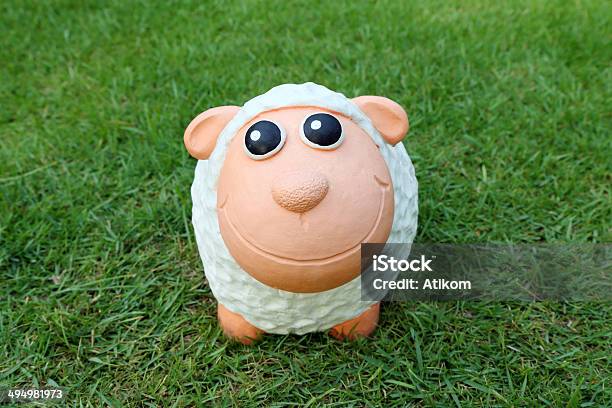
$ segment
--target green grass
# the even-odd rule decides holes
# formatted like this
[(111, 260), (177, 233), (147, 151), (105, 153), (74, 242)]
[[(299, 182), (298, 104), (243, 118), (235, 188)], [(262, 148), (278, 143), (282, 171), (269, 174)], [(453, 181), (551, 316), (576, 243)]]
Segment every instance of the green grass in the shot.
[(370, 2), (168, 2), (154, 6), (144, 2), (114, 0), (102, 4), (93, 1), (3, 2), (0, 6), (0, 356), (0, 386), (57, 385), (67, 387), (70, 406), (296, 405), (385, 406), (600, 406), (612, 404), (611, 303), (394, 303), (383, 308), (381, 326), (372, 340), (341, 344), (325, 335), (269, 336), (251, 349), (224, 340), (215, 321), (215, 303), (203, 276), (190, 223), (190, 189), (195, 163), (182, 148), (182, 130), (197, 113), (215, 105), (241, 103), (279, 83), (314, 81), (351, 96), (365, 94), (386, 95), (406, 107), (412, 122), (407, 144), (420, 182), (420, 242), (609, 242), (611, 237), (610, 80), (612, 6), (607, 1), (555, 2)]

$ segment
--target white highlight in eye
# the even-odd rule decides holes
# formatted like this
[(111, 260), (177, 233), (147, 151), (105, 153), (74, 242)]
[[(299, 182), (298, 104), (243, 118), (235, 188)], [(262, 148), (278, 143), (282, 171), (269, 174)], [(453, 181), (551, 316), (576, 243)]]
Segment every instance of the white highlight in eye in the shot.
[(260, 131), (258, 130), (253, 130), (250, 134), (249, 136), (252, 141), (256, 141), (260, 139), (261, 135)]
[(315, 121), (312, 121), (310, 127), (312, 128), (310, 129), (316, 130), (320, 129), (322, 124), (321, 125), (321, 121), (317, 120), (313, 120)]

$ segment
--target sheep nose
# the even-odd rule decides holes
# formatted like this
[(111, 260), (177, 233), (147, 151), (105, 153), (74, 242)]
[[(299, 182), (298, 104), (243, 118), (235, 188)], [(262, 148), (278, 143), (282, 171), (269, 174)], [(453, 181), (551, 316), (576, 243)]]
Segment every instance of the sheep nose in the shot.
[(274, 183), (272, 187), (272, 195), (277, 204), (290, 211), (298, 213), (303, 213), (313, 208), (319, 204), (327, 194), (329, 188), (329, 184), (325, 176), (319, 173), (311, 171), (299, 171), (286, 173), (279, 177)]

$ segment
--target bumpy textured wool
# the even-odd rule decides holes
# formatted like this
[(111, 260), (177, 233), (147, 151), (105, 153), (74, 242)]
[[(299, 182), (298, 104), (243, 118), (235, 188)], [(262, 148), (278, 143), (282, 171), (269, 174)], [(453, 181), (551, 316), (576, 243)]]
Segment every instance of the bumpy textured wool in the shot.
[(360, 277), (338, 287), (321, 293), (294, 293), (272, 288), (258, 281), (240, 268), (229, 252), (221, 236), (217, 215), (216, 205), (217, 197), (216, 186), (229, 143), (238, 130), (257, 115), (268, 110), (291, 106), (317, 106), (341, 113), (349, 117), (365, 131), (380, 147), (380, 151), (387, 164), (394, 186), (395, 201), (393, 226), (388, 242), (407, 243), (412, 241), (416, 233), (418, 209), (418, 188), (413, 165), (402, 142), (393, 147), (386, 144), (367, 116), (349, 99), (342, 94), (313, 83), (280, 85), (246, 103), (220, 134), (209, 160), (199, 160), (195, 172), (195, 176), (191, 191), (193, 202), (193, 223), (199, 251), (212, 292), (219, 302), (231, 311), (240, 314), (250, 323), (266, 332), (279, 334), (294, 333), (301, 334), (309, 332), (327, 330), (364, 312), (373, 302), (361, 301)]

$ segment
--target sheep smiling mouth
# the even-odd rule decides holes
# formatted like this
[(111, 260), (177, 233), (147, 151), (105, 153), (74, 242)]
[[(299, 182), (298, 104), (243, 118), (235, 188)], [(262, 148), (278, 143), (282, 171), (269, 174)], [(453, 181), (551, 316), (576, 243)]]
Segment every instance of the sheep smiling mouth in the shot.
[(265, 257), (271, 258), (280, 263), (299, 265), (306, 265), (310, 264), (319, 265), (353, 255), (355, 252), (359, 251), (362, 243), (367, 243), (380, 224), (382, 216), (387, 193), (390, 189), (390, 184), (382, 180), (374, 174), (374, 179), (380, 187), (381, 192), (376, 219), (370, 229), (360, 241), (356, 245), (338, 253), (327, 257), (306, 259), (297, 259), (278, 255), (259, 247), (259, 246), (242, 235), (237, 226), (235, 225), (227, 211), (226, 205), (229, 200), (227, 195), (218, 208), (223, 214), (224, 217), (233, 232), (247, 247)]

